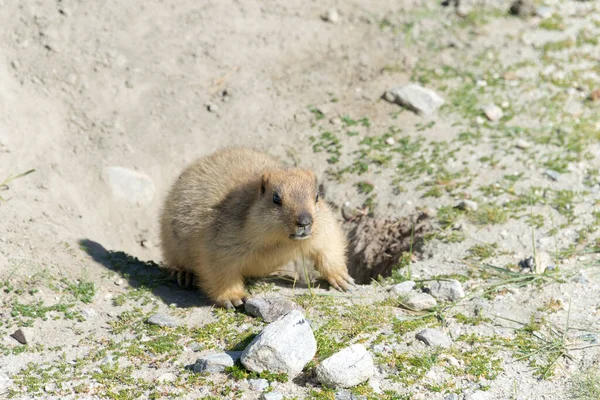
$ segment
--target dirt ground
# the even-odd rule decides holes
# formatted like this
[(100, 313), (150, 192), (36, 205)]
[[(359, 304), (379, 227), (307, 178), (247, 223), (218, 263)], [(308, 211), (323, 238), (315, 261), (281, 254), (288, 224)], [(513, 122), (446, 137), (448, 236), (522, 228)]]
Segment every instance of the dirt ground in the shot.
[[(368, 343), (378, 366), (376, 376), (353, 392), (373, 399), (592, 399), (598, 392), (600, 282), (597, 272), (597, 226), (600, 219), (600, 67), (600, 3), (595, 1), (551, 0), (534, 5), (538, 15), (509, 15), (510, 2), (463, 3), (457, 8), (430, 1), (178, 1), (0, 0), (0, 180), (17, 177), (0, 188), (0, 398), (260, 398), (247, 381), (225, 373), (202, 377), (186, 369), (202, 350), (230, 350), (265, 325), (243, 314), (214, 311), (200, 293), (180, 290), (159, 271), (158, 214), (167, 189), (187, 162), (227, 145), (253, 146), (292, 163), (313, 168), (326, 187), (328, 200), (339, 207), (367, 210), (373, 218), (405, 217), (425, 208), (436, 222), (422, 249), (390, 279), (364, 286), (358, 294), (339, 294), (323, 284), (314, 293), (305, 286), (255, 282), (254, 291), (277, 291), (301, 303), (315, 322), (326, 325), (319, 339), (331, 335), (340, 346), (358, 341)], [(384, 286), (410, 277), (416, 281), (458, 276), (469, 296), (455, 307), (447, 307), (423, 322), (448, 332), (458, 346), (423, 366), (419, 358), (431, 351), (413, 339), (416, 330), (398, 326), (403, 310), (386, 295)], [(444, 97), (444, 105), (434, 116), (422, 116), (381, 99), (386, 89), (417, 82)], [(309, 371), (302, 380), (272, 383), (272, 389), (289, 398), (333, 399), (335, 391), (320, 387)], [(148, 327), (142, 321), (156, 310), (176, 315), (186, 326), (175, 329)], [(519, 268), (519, 262), (535, 254), (542, 258), (544, 274), (530, 274)], [(493, 102), (504, 111), (500, 120), (489, 121), (480, 108)], [(363, 327), (353, 313), (369, 313), (369, 306), (381, 316)], [(30, 343), (24, 347), (9, 335), (22, 327)], [(473, 200), (478, 208), (456, 209), (463, 199)], [(336, 329), (326, 323), (332, 317), (342, 321)], [(446, 365), (449, 356), (458, 359), (458, 368)], [(479, 371), (474, 360), (486, 360)]]

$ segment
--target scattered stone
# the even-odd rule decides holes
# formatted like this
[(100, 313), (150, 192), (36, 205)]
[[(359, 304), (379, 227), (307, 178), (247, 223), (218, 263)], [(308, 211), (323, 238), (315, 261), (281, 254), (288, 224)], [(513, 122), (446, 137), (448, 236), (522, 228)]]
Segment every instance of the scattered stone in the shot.
[(322, 15), (321, 17), (324, 21), (334, 23), (332, 24), (336, 24), (341, 21), (340, 20), (341, 18), (338, 11), (336, 9), (332, 8)]
[(527, 149), (531, 147), (531, 143), (528, 142), (524, 140), (518, 140), (515, 146), (520, 149)]
[(268, 392), (270, 393), (265, 393), (262, 395), (261, 400), (283, 400), (284, 396), (281, 394), (277, 392)]
[(173, 317), (166, 314), (161, 313), (157, 313), (148, 318), (147, 323), (153, 325), (157, 325), (163, 327), (178, 327), (180, 324), (179, 320)]
[(487, 87), (488, 84), (486, 80), (478, 80), (476, 83), (477, 86), (482, 87)]
[(415, 338), (423, 342), (427, 345), (433, 347), (441, 347), (446, 348), (451, 346), (452, 342), (450, 338), (443, 332), (436, 329), (427, 328), (417, 333)]
[(459, 209), (467, 211), (477, 211), (478, 207), (477, 203), (471, 200), (462, 200), (457, 206)]
[(548, 176), (551, 180), (556, 181), (560, 178), (560, 173), (556, 171), (551, 169), (548, 169), (544, 171), (544, 175)]
[(402, 87), (399, 87), (388, 90), (384, 95), (384, 97), (387, 101), (398, 104), (421, 115), (429, 116), (435, 113), (439, 107), (444, 104), (444, 100), (436, 93), (417, 84), (409, 84)]
[(117, 286), (122, 286), (125, 282), (124, 280), (119, 278), (120, 279), (115, 280), (114, 283)]
[(396, 296), (405, 295), (409, 293), (414, 289), (415, 285), (416, 285), (414, 281), (405, 281), (398, 284), (393, 285), (389, 290), (391, 294)]
[(509, 107), (510, 105), (511, 104), (507, 101), (503, 101), (500, 106), (503, 109), (505, 109)]
[(511, 5), (509, 11), (511, 14), (521, 16), (519, 17), (527, 18), (533, 16), (536, 12), (536, 8), (534, 0), (515, 0)]
[(461, 283), (457, 280), (449, 280), (428, 282), (426, 286), (426, 291), (438, 300), (455, 301), (464, 298), (465, 294)]
[(116, 198), (121, 199), (136, 205), (145, 205), (150, 203), (154, 197), (155, 191), (155, 187), (153, 181), (149, 176), (133, 170), (116, 166), (111, 167), (107, 167), (104, 171), (105, 178), (110, 186), (113, 194)]
[(210, 354), (200, 358), (199, 357), (193, 367), (193, 371), (196, 373), (205, 372), (213, 373), (216, 372), (223, 372), (225, 368), (233, 366), (236, 362), (240, 359), (242, 352), (227, 352), (221, 353)]
[(267, 326), (261, 331), (242, 353), (241, 362), (248, 370), (259, 373), (265, 371), (276, 373), (286, 373), (290, 379), (294, 378), (315, 355), (317, 348), (315, 338), (309, 323), (301, 312), (297, 310), (292, 310)]
[(370, 354), (362, 344), (354, 344), (336, 353), (324, 360), (317, 366), (316, 371), (317, 378), (323, 385), (331, 387), (341, 387), (346, 388), (355, 386), (366, 381), (374, 375), (374, 367), (373, 360)]
[(219, 108), (218, 106), (212, 103), (208, 103), (206, 106), (207, 111), (215, 113), (218, 112)]
[(260, 378), (262, 379), (250, 379), (248, 382), (251, 389), (257, 391), (262, 391), (266, 390), (269, 386), (269, 384), (268, 380), (264, 379)]
[(599, 342), (599, 338), (597, 334), (593, 333), (585, 333), (587, 334), (580, 335), (578, 338), (583, 341), (587, 342), (591, 344), (596, 344)]
[(550, 7), (546, 6), (540, 6), (535, 9), (535, 14), (541, 18), (543, 19), (550, 18), (554, 14), (554, 10)]
[(256, 317), (262, 318), (265, 322), (270, 323), (292, 310), (298, 310), (303, 311), (301, 307), (292, 301), (280, 296), (270, 296), (266, 297), (255, 297), (248, 300), (245, 304), (245, 311), (249, 314)]
[(175, 374), (173, 373), (164, 373), (157, 378), (157, 381), (162, 382), (174, 382), (177, 378)]
[(410, 297), (404, 301), (404, 305), (413, 310), (420, 311), (433, 308), (437, 305), (435, 298), (430, 295), (426, 293), (419, 293)]
[(494, 104), (489, 104), (482, 107), (482, 110), (487, 118), (492, 122), (500, 120), (503, 116), (503, 109)]
[(459, 362), (455, 357), (451, 356), (449, 356), (446, 360), (450, 366), (456, 367), (456, 368), (460, 367), (460, 363)]
[(485, 123), (485, 119), (484, 118), (480, 116), (476, 116), (475, 120), (476, 124), (481, 125), (483, 125)]
[(334, 395), (334, 399), (337, 400), (366, 400), (366, 396), (353, 394), (353, 393), (347, 390), (339, 390), (341, 391), (337, 391)]
[(385, 140), (386, 144), (387, 144), (391, 146), (395, 144), (396, 143), (394, 138), (393, 137), (389, 137)]
[(191, 351), (196, 352), (200, 351), (205, 348), (204, 344), (197, 342), (193, 342), (195, 343), (192, 343), (188, 346)]
[(20, 62), (16, 59), (11, 61), (11, 66), (16, 70), (18, 70), (20, 66)]
[(24, 345), (28, 343), (25, 333), (22, 329), (18, 329), (18, 330), (11, 334), (10, 336), (16, 340), (20, 343)]

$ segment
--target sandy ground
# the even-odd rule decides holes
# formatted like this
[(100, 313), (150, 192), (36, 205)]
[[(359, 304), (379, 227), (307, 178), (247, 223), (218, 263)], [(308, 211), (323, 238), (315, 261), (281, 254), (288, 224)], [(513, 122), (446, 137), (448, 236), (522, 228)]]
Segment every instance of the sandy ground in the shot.
[[(471, 166), (472, 180), (461, 193), (443, 193), (441, 197), (425, 197), (418, 184), (428, 181), (421, 176), (403, 185), (404, 191), (393, 191), (393, 177), (403, 174), (394, 169), (370, 170), (368, 174), (339, 181), (332, 178), (327, 154), (314, 152), (311, 137), (343, 128), (344, 116), (369, 117), (370, 127), (358, 126), (359, 138), (383, 134), (389, 125), (399, 127), (401, 134), (454, 144), (462, 132), (477, 124), (458, 110), (463, 102), (451, 103), (449, 93), (458, 82), (433, 80), (427, 85), (439, 91), (454, 108), (428, 119), (380, 99), (386, 89), (410, 82), (442, 65), (460, 69), (473, 65), (484, 78), (490, 65), (515, 65), (514, 73), (530, 86), (504, 92), (481, 92), (480, 101), (510, 101), (511, 124), (526, 127), (552, 126), (542, 100), (568, 92), (555, 81), (579, 79), (580, 89), (555, 103), (580, 121), (594, 120), (599, 107), (582, 99), (597, 87), (599, 72), (591, 60), (597, 60), (600, 47), (591, 40), (583, 44), (590, 58), (570, 58), (566, 53), (549, 62), (538, 54), (545, 43), (558, 42), (586, 30), (592, 36), (600, 33), (597, 2), (554, 2), (549, 5), (565, 26), (558, 30), (542, 30), (540, 18), (522, 19), (506, 16), (509, 3), (487, 4), (482, 10), (491, 16), (483, 24), (463, 29), (455, 10), (429, 1), (0, 1), (0, 180), (35, 168), (35, 172), (14, 180), (0, 191), (0, 281), (6, 286), (0, 295), (0, 377), (13, 379), (30, 363), (42, 363), (63, 357), (74, 361), (111, 336), (109, 326), (127, 307), (118, 307), (112, 301), (132, 288), (132, 281), (122, 281), (106, 260), (108, 250), (159, 263), (158, 213), (167, 189), (184, 165), (196, 158), (228, 145), (250, 145), (297, 164), (312, 167), (327, 186), (329, 200), (341, 207), (346, 200), (358, 208), (367, 196), (357, 193), (355, 183), (367, 180), (377, 189), (376, 216), (405, 216), (424, 206), (435, 211), (445, 205), (454, 205), (468, 192), (481, 203), (494, 197), (476, 191), (506, 175), (524, 173), (520, 186), (583, 192), (574, 203), (575, 220), (568, 220), (549, 205), (538, 205), (535, 212), (554, 219), (535, 232), (538, 247), (549, 252), (577, 242), (578, 231), (595, 223), (592, 216), (599, 197), (598, 185), (586, 186), (589, 171), (598, 170), (597, 124), (592, 140), (581, 142), (591, 156), (585, 157), (579, 153), (556, 182), (544, 175), (543, 155), (568, 153), (568, 143), (536, 141), (523, 157), (514, 146), (519, 136), (503, 135), (499, 142), (493, 125), (482, 128), (483, 140), (475, 144), (463, 142), (452, 159), (442, 162), (458, 171), (463, 164)], [(433, 239), (411, 269), (416, 277), (467, 272), (464, 258), (476, 244), (497, 242), (498, 250), (489, 262), (496, 265), (516, 263), (532, 254), (531, 225), (525, 218), (481, 225), (464, 222), (458, 227), (467, 239), (457, 244)], [(592, 333), (598, 330), (598, 279), (592, 272), (579, 279), (552, 284), (541, 290), (534, 287), (516, 288), (489, 302), (489, 313), (527, 322), (549, 298), (570, 302), (572, 325)], [(490, 399), (568, 399), (573, 373), (595, 367), (599, 356), (593, 347), (561, 362), (556, 378), (538, 381), (525, 362), (509, 362), (495, 380), (485, 381)], [(14, 318), (14, 301), (59, 303), (66, 283), (80, 280), (95, 283), (96, 291), (92, 304), (77, 304), (78, 310), (95, 310), (85, 321), (36, 319), (28, 329), (45, 350), (13, 352), (20, 345), (9, 336), (20, 324)], [(188, 325), (201, 326), (216, 319), (200, 295), (178, 290), (172, 284), (156, 288), (153, 293), (161, 309), (176, 303)], [(194, 352), (181, 356), (171, 368), (164, 364), (158, 370), (136, 369), (134, 375), (150, 381), (195, 359)], [(594, 261), (594, 254), (564, 258), (564, 268), (580, 278), (579, 271)], [(356, 137), (342, 136), (341, 164), (353, 162), (354, 150), (361, 148)], [(433, 393), (420, 384), (409, 387), (409, 398), (444, 398), (450, 392)], [(553, 62), (557, 71), (567, 71), (554, 80), (555, 88), (535, 81)], [(304, 398), (310, 391), (300, 383), (285, 383), (277, 390), (284, 394)], [(566, 306), (546, 318), (563, 327), (567, 318)], [(18, 390), (20, 385), (0, 387), (18, 398), (42, 397)], [(341, 19), (337, 24), (320, 17), (336, 7)], [(495, 323), (475, 331), (503, 332)], [(479, 159), (482, 155), (494, 155), (500, 166)], [(198, 397), (209, 394), (197, 385), (190, 393)], [(56, 398), (78, 397), (70, 388)], [(469, 396), (476, 388), (458, 390), (458, 396)], [(593, 243), (593, 230), (578, 251)], [(259, 398), (251, 391), (239, 398)], [(103, 396), (93, 391), (78, 396)], [(567, 66), (578, 67), (576, 78)], [(134, 180), (122, 182), (125, 172)], [(43, 392), (52, 397), (52, 386)]]

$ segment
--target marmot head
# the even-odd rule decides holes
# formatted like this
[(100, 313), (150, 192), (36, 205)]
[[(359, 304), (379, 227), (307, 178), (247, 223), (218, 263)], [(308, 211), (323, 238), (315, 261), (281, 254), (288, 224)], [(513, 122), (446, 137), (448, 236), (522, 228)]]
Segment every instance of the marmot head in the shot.
[[(304, 240), (311, 237), (317, 224), (316, 217), (319, 205), (323, 200), (315, 176), (311, 171), (298, 169), (271, 171), (263, 173), (259, 190), (261, 214), (265, 219), (264, 223), (280, 232), (272, 232), (280, 235), (285, 234), (290, 240)], [(276, 220), (279, 223), (273, 224)]]

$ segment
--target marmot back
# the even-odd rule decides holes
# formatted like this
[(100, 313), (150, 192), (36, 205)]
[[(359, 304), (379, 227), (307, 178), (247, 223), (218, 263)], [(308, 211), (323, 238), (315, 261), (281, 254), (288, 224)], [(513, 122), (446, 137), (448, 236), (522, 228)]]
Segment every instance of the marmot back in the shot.
[(269, 275), (280, 267), (302, 255), (313, 258), (316, 268), (334, 287), (346, 289), (353, 281), (346, 269), (346, 240), (329, 207), (319, 196), (316, 178), (311, 171), (287, 168), (270, 156), (248, 148), (228, 148), (202, 158), (185, 168), (168, 193), (161, 218), (161, 241), (163, 256), (168, 268), (177, 273), (179, 284), (189, 284), (192, 277), (206, 294), (219, 305), (229, 307), (241, 305), (246, 297), (243, 277)]

